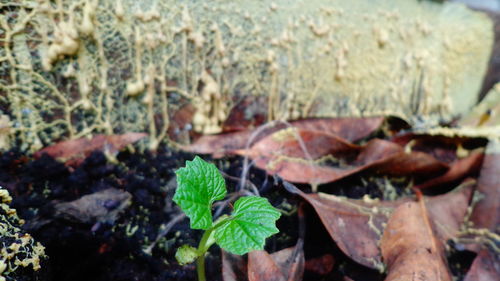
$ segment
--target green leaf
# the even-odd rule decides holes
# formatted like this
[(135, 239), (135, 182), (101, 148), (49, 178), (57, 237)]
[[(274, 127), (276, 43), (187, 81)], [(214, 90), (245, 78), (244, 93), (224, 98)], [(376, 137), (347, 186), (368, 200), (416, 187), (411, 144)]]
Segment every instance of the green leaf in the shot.
[(178, 169), (176, 172), (178, 188), (172, 200), (179, 205), (184, 212), (190, 219), (190, 225), (192, 229), (209, 229), (212, 225), (212, 220), (211, 207), (213, 202), (224, 198), (227, 193), (224, 180), (219, 171), (214, 164), (208, 163), (196, 155), (193, 161), (186, 161), (186, 167)]
[(266, 238), (279, 232), (275, 224), (276, 221), (282, 214), (270, 204), (266, 198), (251, 196), (242, 197), (235, 202), (232, 218), (224, 222), (215, 228), (215, 239), (217, 244), (222, 248), (232, 253), (240, 255), (247, 253), (253, 250), (262, 250), (264, 246)]
[(175, 256), (176, 259), (180, 265), (185, 265), (194, 262), (195, 260), (199, 255), (196, 248), (193, 247), (189, 245), (182, 245), (181, 247), (177, 249)]

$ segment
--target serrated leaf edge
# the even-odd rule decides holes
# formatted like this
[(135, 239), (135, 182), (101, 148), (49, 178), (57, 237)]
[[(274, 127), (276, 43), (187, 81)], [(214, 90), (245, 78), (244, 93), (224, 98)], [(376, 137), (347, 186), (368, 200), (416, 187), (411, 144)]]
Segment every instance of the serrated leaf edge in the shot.
[[(211, 211), (212, 205), (215, 201), (223, 199), (226, 196), (227, 192), (224, 179), (215, 165), (204, 160), (200, 156), (195, 156), (193, 160), (186, 162), (185, 166), (178, 169), (175, 172), (177, 179), (178, 186), (172, 200), (182, 209), (182, 211), (186, 214), (190, 220), (190, 227), (193, 229), (198, 229), (207, 230), (213, 226), (213, 219)], [(197, 186), (188, 175), (190, 170), (205, 170), (213, 168), (222, 180), (222, 186), (223, 192), (215, 196), (218, 184), (217, 183), (213, 184), (213, 193), (207, 186), (207, 197), (209, 197), (209, 202), (205, 206), (205, 202), (198, 202), (185, 197), (178, 192), (179, 189), (185, 189), (181, 186), (191, 185), (189, 186)], [(193, 204), (202, 205), (203, 208), (207, 207), (210, 214), (210, 218), (206, 224), (199, 225), (199, 222), (203, 220), (203, 215), (198, 216), (194, 215), (188, 215), (189, 211), (182, 207), (185, 204), (180, 202), (188, 202)], [(199, 217), (196, 221), (195, 217)], [(185, 173), (187, 174), (180, 174)]]

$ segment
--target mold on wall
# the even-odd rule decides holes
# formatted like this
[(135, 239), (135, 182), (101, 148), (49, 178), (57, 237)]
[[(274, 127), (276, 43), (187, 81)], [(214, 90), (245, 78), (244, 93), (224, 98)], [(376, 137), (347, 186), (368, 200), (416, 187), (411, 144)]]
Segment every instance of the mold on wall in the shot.
[(56, 140), (89, 136), (95, 133), (149, 132), (149, 149), (154, 149), (166, 139), (171, 115), (181, 104), (190, 103), (197, 109), (193, 119), (193, 129), (202, 133), (217, 133), (235, 102), (249, 96), (265, 97), (268, 120), (288, 120), (306, 117), (365, 116), (385, 114), (398, 116), (417, 126), (430, 127), (468, 111), (476, 101), (493, 43), (492, 22), (483, 14), (471, 11), (461, 4), (410, 0), (396, 1), (385, 0), (357, 1), (344, 0), (274, 1), (232, 1), (212, 0), (202, 1), (146, 0), (13, 0), (0, 3), (0, 108), (8, 120), (0, 133), (8, 131), (11, 137), (2, 138), (2, 143), (18, 141), (24, 150), (33, 151)]

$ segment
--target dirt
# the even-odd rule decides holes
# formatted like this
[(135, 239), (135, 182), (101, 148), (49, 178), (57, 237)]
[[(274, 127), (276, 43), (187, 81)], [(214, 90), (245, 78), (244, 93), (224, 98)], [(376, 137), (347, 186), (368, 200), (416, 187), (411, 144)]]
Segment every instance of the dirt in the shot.
[[(0, 156), (0, 185), (8, 189), (13, 198), (12, 207), (17, 209), (18, 215), (26, 221), (24, 228), (46, 247), (46, 253), (49, 257), (39, 272), (25, 280), (75, 280), (196, 280), (195, 265), (179, 266), (174, 257), (176, 248), (186, 243), (196, 247), (202, 231), (190, 231), (188, 219), (181, 219), (156, 245), (150, 254), (144, 251), (157, 237), (160, 229), (180, 214), (180, 210), (171, 200), (175, 189), (174, 170), (184, 165), (185, 160), (191, 160), (195, 155), (164, 149), (154, 154), (122, 152), (118, 155), (116, 163), (110, 163), (102, 152), (94, 152), (78, 167), (70, 168), (46, 155), (36, 160), (15, 151), (6, 152)], [(306, 270), (303, 280), (343, 280), (347, 276), (353, 280), (384, 280), (384, 275), (353, 262), (343, 254), (331, 239), (312, 208), (306, 205), (305, 258), (309, 260), (329, 254), (334, 257), (334, 266), (332, 270), (320, 274)], [(297, 208), (301, 200), (285, 191), (276, 179), (267, 175), (262, 170), (250, 169), (249, 180), (258, 188), (261, 195), (267, 197), (273, 205), (289, 213), (282, 216), (277, 225), (281, 232), (266, 241), (266, 250), (273, 252), (296, 244), (298, 236)], [(131, 194), (131, 203), (113, 220), (83, 222), (71, 217), (61, 216), (57, 209), (59, 203), (73, 201), (108, 188), (113, 188)], [(376, 184), (363, 185), (359, 177), (350, 177), (333, 184), (319, 187), (327, 192), (359, 199), (366, 194), (381, 199), (384, 195)], [(241, 173), (242, 157), (233, 157), (213, 161), (225, 174), (229, 192), (234, 191)], [(469, 252), (454, 250), (448, 261), (459, 281), (475, 256)], [(213, 246), (206, 260), (207, 280), (222, 280), (220, 249)], [(396, 189), (401, 195), (406, 184), (402, 182)], [(109, 202), (109, 210), (116, 208), (116, 202)], [(229, 212), (230, 206), (223, 210)]]

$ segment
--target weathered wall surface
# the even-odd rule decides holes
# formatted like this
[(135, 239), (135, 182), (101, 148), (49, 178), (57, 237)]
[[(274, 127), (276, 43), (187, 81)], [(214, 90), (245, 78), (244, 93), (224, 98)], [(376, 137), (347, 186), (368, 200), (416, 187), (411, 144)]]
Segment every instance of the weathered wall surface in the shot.
[(343, 0), (273, 1), (225, 1), (123, 0), (2, 1), (0, 19), (0, 86), (2, 111), (0, 141), (5, 149), (14, 139), (21, 140), (24, 149), (35, 150), (56, 139), (86, 136), (100, 131), (109, 134), (129, 131), (147, 131), (150, 135), (150, 148), (155, 148), (165, 138), (170, 114), (183, 102), (191, 102), (197, 109), (193, 122), (194, 129), (206, 133), (218, 132), (233, 103), (245, 96), (262, 96), (266, 100), (268, 120), (334, 116), (364, 116), (382, 114), (395, 114), (417, 125), (431, 125), (467, 111), (476, 102), (493, 41), (492, 24), (486, 16), (468, 10), (461, 4), (407, 0), (401, 1), (379, 0), (361, 1)]

